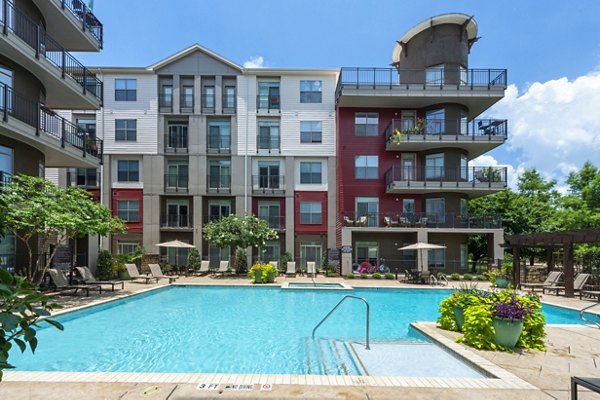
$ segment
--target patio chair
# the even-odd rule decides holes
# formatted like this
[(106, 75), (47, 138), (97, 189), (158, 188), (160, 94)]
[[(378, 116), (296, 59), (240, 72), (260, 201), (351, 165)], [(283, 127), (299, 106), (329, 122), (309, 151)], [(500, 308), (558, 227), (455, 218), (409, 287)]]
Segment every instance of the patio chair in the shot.
[(286, 270), (285, 274), (288, 275), (295, 275), (296, 273), (296, 262), (290, 261), (288, 261), (286, 266)]
[(384, 223), (386, 227), (397, 227), (399, 223), (398, 220), (399, 219), (394, 219), (388, 216), (384, 217)]
[[(574, 292), (581, 291), (589, 278), (590, 278), (591, 274), (582, 273), (578, 273), (574, 280), (573, 286)], [(565, 286), (553, 285), (552, 286), (544, 287), (543, 286), (542, 290), (545, 295), (546, 290), (553, 291), (558, 295), (560, 291), (564, 291), (566, 290)]]
[(125, 264), (126, 269), (128, 274), (132, 280), (140, 279), (138, 280), (144, 280), (147, 285), (151, 280), (156, 280), (156, 283), (158, 283), (158, 278), (151, 275), (141, 275), (138, 270), (135, 264)]
[(316, 262), (307, 261), (307, 276), (311, 274), (314, 276), (312, 277), (316, 277)]
[(224, 277), (227, 272), (228, 274), (229, 266), (229, 261), (220, 261), (219, 268), (214, 272), (216, 276), (216, 274), (220, 274)]
[(159, 279), (168, 279), (170, 284), (176, 281), (179, 277), (180, 276), (172, 275), (165, 275), (163, 274), (159, 264), (148, 264), (149, 267), (151, 272), (152, 276), (157, 278), (157, 283)]
[(89, 285), (111, 285), (111, 291), (115, 291), (115, 286), (120, 285), (122, 290), (124, 287), (124, 281), (120, 280), (97, 281), (89, 269), (90, 268), (83, 266), (85, 267), (75, 267), (81, 277), (84, 284)]
[(210, 261), (206, 260), (202, 260), (201, 263), (199, 270), (198, 269), (197, 274), (201, 276), (210, 273)]
[(429, 219), (428, 217), (422, 217), (417, 221), (415, 223), (416, 226), (426, 227)]
[(551, 271), (543, 283), (522, 283), (521, 286), (522, 289), (530, 288), (534, 293), (536, 288), (542, 289), (548, 287), (555, 286), (558, 282), (563, 273), (559, 271)]
[(343, 218), (345, 226), (354, 226), (354, 222), (356, 221), (350, 219), (348, 216), (344, 216)]
[(362, 216), (356, 221), (355, 225), (358, 226), (366, 226), (367, 224), (367, 216)]
[(102, 292), (101, 285), (70, 285), (67, 279), (62, 270), (54, 269), (48, 269), (48, 272), (51, 279), (56, 288), (61, 292), (70, 290), (74, 290), (73, 294), (76, 294), (80, 289), (86, 293), (86, 296), (89, 296), (89, 290), (96, 290), (100, 293)]

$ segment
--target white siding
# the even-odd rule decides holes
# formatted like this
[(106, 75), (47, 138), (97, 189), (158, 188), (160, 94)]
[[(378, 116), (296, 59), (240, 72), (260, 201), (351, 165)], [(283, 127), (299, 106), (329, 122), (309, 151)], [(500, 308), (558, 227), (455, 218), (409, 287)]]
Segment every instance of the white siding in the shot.
[(59, 173), (62, 169), (64, 172), (64, 169), (54, 168), (45, 168), (45, 179), (46, 179), (57, 185), (59, 184)]

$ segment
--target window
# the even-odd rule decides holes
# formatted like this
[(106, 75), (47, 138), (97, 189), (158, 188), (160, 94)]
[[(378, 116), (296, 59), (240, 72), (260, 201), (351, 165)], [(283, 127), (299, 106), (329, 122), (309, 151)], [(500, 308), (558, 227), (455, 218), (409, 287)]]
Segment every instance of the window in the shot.
[(229, 246), (222, 248), (209, 244), (209, 261), (211, 267), (217, 267), (220, 261), (226, 261), (230, 259), (231, 250)]
[(300, 103), (322, 103), (322, 81), (318, 80), (300, 80)]
[(160, 102), (160, 107), (169, 108), (171, 108), (173, 104), (173, 89), (171, 85), (163, 85), (161, 89)]
[(379, 251), (377, 242), (356, 242), (355, 258), (355, 262), (360, 265), (364, 262), (367, 262), (372, 265), (377, 265), (379, 260)]
[(469, 128), (468, 119), (468, 114), (463, 111), (461, 111), (460, 116), (460, 134), (466, 135), (470, 132), (468, 132)]
[[(10, 69), (0, 64), (0, 109), (4, 109), (6, 100), (4, 97), (5, 93), (4, 88), (5, 86), (12, 89), (13, 83), (13, 71)], [(8, 96), (8, 110), (12, 109), (12, 96)]]
[(188, 171), (189, 169), (187, 161), (169, 161), (167, 165), (167, 174), (166, 178), (167, 188), (172, 189), (188, 189)]
[(181, 99), (181, 108), (193, 108), (194, 106), (194, 96), (193, 92), (194, 88), (193, 86), (183, 86), (182, 90)]
[(432, 66), (426, 69), (426, 84), (433, 85), (443, 85), (444, 81), (444, 64), (440, 64), (438, 65)]
[(188, 248), (166, 248), (167, 256), (167, 261), (169, 265), (175, 266), (182, 267), (187, 265), (189, 250)]
[(425, 175), (426, 179), (433, 178), (442, 178), (444, 175), (444, 153), (434, 154), (426, 155)]
[(468, 245), (461, 242), (460, 247), (460, 268), (463, 269), (467, 269), (468, 267)]
[(355, 136), (378, 136), (378, 113), (355, 113)]
[(355, 179), (378, 179), (378, 156), (355, 156)]
[(74, 172), (75, 176), (75, 182), (71, 182), (71, 186), (75, 183), (76, 186), (83, 187), (98, 187), (98, 174), (96, 168), (76, 168)]
[(176, 200), (172, 199), (167, 201), (166, 208), (167, 212), (166, 219), (166, 226), (171, 227), (187, 227), (191, 226), (189, 216), (189, 209), (188, 200), (182, 199), (178, 199)]
[(231, 214), (231, 200), (210, 200), (208, 204), (208, 211), (209, 221), (216, 220), (226, 217)]
[(125, 221), (130, 222), (139, 222), (139, 200), (117, 200), (117, 213), (119, 218)]
[(118, 254), (131, 254), (135, 253), (136, 249), (140, 244), (138, 242), (118, 241), (117, 244), (117, 248)]
[(431, 198), (426, 200), (426, 212), (427, 216), (430, 220), (427, 222), (434, 222), (441, 223), (445, 222), (445, 198)]
[(283, 177), (280, 176), (280, 165), (279, 161), (259, 161), (258, 164), (258, 188), (263, 189), (280, 189), (281, 182)]
[(300, 224), (322, 224), (322, 204), (319, 202), (300, 202)]
[(280, 214), (280, 203), (275, 201), (258, 201), (258, 217), (266, 221), (271, 229), (284, 229), (282, 218)]
[(209, 160), (209, 188), (214, 189), (229, 189), (231, 186), (231, 160)]
[(280, 126), (279, 121), (259, 121), (258, 124), (259, 131), (258, 134), (258, 150), (279, 150), (280, 142)]
[(270, 110), (271, 109), (280, 109), (280, 105), (279, 82), (259, 82), (258, 85), (257, 108)]
[(461, 65), (459, 69), (460, 75), (460, 85), (468, 85), (468, 69)]
[(177, 149), (188, 149), (188, 123), (185, 121), (168, 121), (167, 144), (167, 149), (173, 151), (177, 151)]
[(281, 255), (280, 246), (280, 242), (277, 240), (272, 240), (266, 242), (264, 246), (259, 247), (258, 251), (259, 251), (258, 257), (260, 260), (265, 262), (270, 261), (279, 261)]
[(461, 155), (460, 158), (460, 179), (463, 180), (467, 180), (468, 174), (468, 160), (466, 155)]
[(12, 179), (13, 169), (13, 149), (11, 148), (0, 145), (0, 188), (10, 183)]
[(405, 224), (408, 223), (413, 223), (415, 219), (415, 199), (411, 198), (404, 198), (402, 201), (402, 212), (401, 217), (405, 219), (401, 221), (401, 222)]
[(234, 108), (236, 107), (235, 102), (235, 95), (236, 97), (235, 91), (235, 87), (233, 86), (227, 86), (225, 87), (224, 96), (224, 108)]
[(464, 215), (468, 214), (468, 200), (464, 198), (462, 198), (460, 199), (459, 208), (459, 212)]
[(78, 129), (84, 132), (87, 132), (91, 137), (95, 137), (96, 135), (96, 120), (92, 118), (77, 118), (76, 122)]
[(137, 83), (136, 79), (115, 79), (115, 101), (136, 101), (137, 93)]
[[(436, 249), (434, 250), (429, 250), (428, 253), (428, 267), (431, 269), (440, 268), (444, 268), (445, 264), (445, 249)], [(434, 243), (440, 245), (444, 245), (441, 243)]]
[(306, 270), (307, 262), (314, 262), (317, 268), (321, 266), (321, 260), (323, 252), (322, 249), (322, 244), (318, 242), (300, 242), (301, 269)]
[(360, 221), (362, 217), (366, 217), (366, 221), (363, 222), (362, 225), (371, 226), (375, 227), (379, 225), (378, 220), (379, 199), (375, 197), (357, 197), (355, 199), (356, 221)]
[(215, 90), (214, 86), (205, 86), (204, 89), (204, 101), (203, 108), (214, 109), (215, 105)]
[(320, 162), (300, 162), (300, 184), (322, 184), (322, 166)]
[(425, 134), (443, 134), (445, 131), (445, 109), (439, 109), (426, 112), (426, 119)]
[(401, 113), (401, 131), (407, 131), (407, 130), (415, 128), (416, 124), (417, 117), (416, 116), (416, 111), (412, 110), (403, 110)]
[(118, 160), (117, 165), (117, 182), (139, 182), (139, 160)]
[(230, 128), (231, 124), (229, 120), (209, 120), (208, 125), (208, 130), (209, 134), (208, 141), (208, 149), (229, 151), (231, 146), (231, 139)]
[(137, 121), (133, 119), (115, 119), (115, 141), (136, 141), (137, 131)]
[(301, 143), (322, 143), (322, 123), (319, 121), (301, 121), (300, 125)]

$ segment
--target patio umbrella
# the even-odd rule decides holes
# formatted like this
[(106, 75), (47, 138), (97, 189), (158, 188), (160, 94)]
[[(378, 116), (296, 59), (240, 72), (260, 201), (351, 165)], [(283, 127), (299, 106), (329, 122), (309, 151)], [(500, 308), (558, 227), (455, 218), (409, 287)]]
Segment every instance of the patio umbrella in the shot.
[(156, 244), (156, 246), (160, 247), (175, 248), (192, 248), (196, 246), (177, 240), (174, 240), (170, 241)]
[(442, 249), (446, 248), (446, 246), (427, 243), (422, 242), (419, 242), (399, 248), (397, 250), (419, 250), (418, 268), (419, 272), (423, 270), (422, 261), (423, 257), (422, 256), (422, 250)]

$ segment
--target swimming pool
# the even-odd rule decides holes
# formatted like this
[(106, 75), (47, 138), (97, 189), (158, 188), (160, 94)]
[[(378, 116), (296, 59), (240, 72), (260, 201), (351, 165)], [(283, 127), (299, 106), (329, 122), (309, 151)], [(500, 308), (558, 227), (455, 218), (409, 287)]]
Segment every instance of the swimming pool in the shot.
[[(57, 317), (66, 328), (63, 332), (45, 327), (38, 332), (39, 345), (35, 355), (12, 352), (10, 360), (21, 370), (54, 371), (201, 372), (271, 374), (340, 374), (359, 375), (363, 373), (354, 356), (352, 347), (365, 338), (365, 305), (359, 301), (346, 301), (319, 329), (316, 340), (311, 338), (312, 329), (345, 293), (333, 290), (283, 290), (277, 287), (187, 286), (172, 286)], [(408, 326), (411, 321), (433, 321), (438, 317), (437, 303), (449, 294), (448, 290), (379, 289), (355, 289), (353, 294), (368, 299), (371, 309), (371, 339), (375, 341), (391, 341), (409, 344), (428, 344), (426, 340)], [(548, 323), (580, 323), (577, 313), (554, 307), (547, 307)], [(452, 365), (447, 368), (451, 372), (458, 367)], [(443, 350), (431, 345), (440, 352), (447, 355)], [(406, 361), (415, 364), (415, 360), (410, 358)], [(440, 365), (432, 365), (434, 372)], [(447, 376), (440, 372), (436, 376)]]

